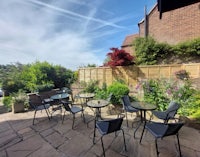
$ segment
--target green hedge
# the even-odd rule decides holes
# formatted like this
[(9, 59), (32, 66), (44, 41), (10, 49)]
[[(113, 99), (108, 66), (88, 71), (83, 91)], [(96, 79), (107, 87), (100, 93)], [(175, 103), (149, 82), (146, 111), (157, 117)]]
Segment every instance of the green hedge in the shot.
[(200, 38), (199, 38), (174, 45), (170, 45), (166, 43), (159, 43), (155, 41), (152, 37), (143, 38), (139, 37), (140, 38), (136, 38), (133, 42), (134, 48), (135, 46), (136, 56), (136, 64), (139, 65), (152, 65), (157, 64), (159, 60), (165, 61), (166, 59), (167, 58), (172, 55), (177, 57), (178, 58), (182, 59), (186, 59), (189, 57), (200, 57)]

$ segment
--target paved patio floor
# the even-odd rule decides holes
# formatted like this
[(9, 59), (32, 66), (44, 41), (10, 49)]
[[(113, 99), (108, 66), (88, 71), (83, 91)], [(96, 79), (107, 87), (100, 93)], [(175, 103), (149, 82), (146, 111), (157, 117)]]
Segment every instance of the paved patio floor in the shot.
[[(72, 115), (68, 114), (65, 118), (63, 125), (61, 122), (61, 116), (59, 112), (55, 113), (50, 121), (47, 118), (45, 112), (38, 112), (36, 118), (36, 124), (32, 126), (33, 111), (29, 111), (27, 112), (14, 114), (10, 112), (8, 113), (0, 114), (0, 157), (99, 157), (103, 156), (99, 133), (97, 134), (96, 143), (94, 146), (92, 141), (94, 124), (92, 120), (88, 126), (83, 122), (80, 114), (76, 117), (74, 130), (71, 129), (72, 121)], [(134, 117), (129, 116), (130, 122), (130, 126), (126, 128), (126, 121), (123, 122), (123, 126), (125, 133), (126, 143), (128, 151), (126, 152), (124, 149), (122, 134), (120, 132), (115, 139), (115, 134), (111, 134), (104, 137), (104, 141), (107, 157), (155, 157), (156, 155), (154, 139), (152, 135), (146, 131), (145, 132), (141, 145), (139, 142), (139, 138), (141, 134), (142, 127), (141, 126), (136, 134), (136, 138), (133, 137), (134, 130), (131, 126), (131, 122)], [(183, 157), (200, 157), (200, 131), (195, 129), (184, 126), (180, 131), (180, 143)], [(178, 157), (177, 142), (175, 137), (171, 136), (158, 141), (158, 145), (160, 153), (160, 157)], [(92, 118), (94, 114), (90, 108), (86, 108), (85, 112), (85, 116), (87, 120)], [(103, 117), (110, 118), (117, 115), (113, 115), (109, 116), (105, 107), (103, 111)]]

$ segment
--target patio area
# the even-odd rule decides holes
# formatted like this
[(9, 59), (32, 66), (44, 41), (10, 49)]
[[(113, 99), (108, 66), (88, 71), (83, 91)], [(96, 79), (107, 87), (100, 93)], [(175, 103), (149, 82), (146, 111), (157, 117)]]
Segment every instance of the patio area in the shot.
[[(53, 113), (53, 118), (49, 122), (45, 112), (38, 112), (36, 118), (35, 125), (32, 125), (33, 111), (28, 111), (28, 112), (13, 114), (12, 112), (0, 114), (0, 157), (66, 157), (99, 157), (103, 156), (103, 153), (101, 145), (100, 136), (97, 131), (96, 143), (94, 146), (92, 141), (93, 137), (93, 132), (94, 124), (92, 120), (88, 126), (82, 121), (81, 114), (78, 114), (75, 121), (75, 129), (72, 131), (72, 115), (67, 115), (63, 124), (62, 123), (60, 112)], [(126, 126), (125, 118), (122, 126), (124, 127), (126, 143), (128, 151), (124, 150), (123, 138), (120, 132), (115, 139), (115, 134), (111, 134), (104, 137), (104, 141), (107, 157), (156, 157), (154, 138), (149, 132), (145, 131), (141, 145), (139, 142), (142, 128), (141, 126), (136, 134), (136, 138), (133, 137), (134, 132), (134, 128)], [(200, 152), (199, 148), (200, 144), (200, 130), (198, 130), (184, 126), (179, 133), (180, 142), (182, 154), (183, 157), (200, 157)], [(160, 153), (160, 157), (178, 157), (177, 142), (175, 137), (171, 136), (158, 141), (158, 148)], [(87, 107), (85, 113), (86, 120), (92, 119), (94, 114), (91, 109)], [(116, 117), (116, 115), (109, 115), (107, 111), (108, 107), (102, 108), (102, 117), (109, 118)], [(135, 118), (129, 115), (130, 123)]]

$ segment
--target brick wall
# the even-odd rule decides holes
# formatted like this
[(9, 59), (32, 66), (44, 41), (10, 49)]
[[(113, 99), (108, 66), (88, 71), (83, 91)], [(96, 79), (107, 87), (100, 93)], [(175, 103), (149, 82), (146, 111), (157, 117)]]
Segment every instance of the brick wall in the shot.
[[(200, 37), (200, 2), (194, 4), (177, 9), (163, 13), (161, 19), (159, 19), (159, 13), (156, 5), (148, 15), (148, 31), (149, 35), (153, 37), (155, 39), (160, 42), (166, 42), (170, 44), (174, 44), (191, 39), (195, 38)], [(144, 22), (140, 22), (142, 23), (139, 23), (139, 32), (141, 37), (145, 36), (144, 35)]]

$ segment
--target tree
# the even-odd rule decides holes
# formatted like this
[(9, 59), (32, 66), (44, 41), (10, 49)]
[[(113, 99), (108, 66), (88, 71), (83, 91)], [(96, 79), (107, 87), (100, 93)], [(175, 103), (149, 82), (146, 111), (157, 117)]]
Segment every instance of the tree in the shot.
[(104, 62), (104, 66), (112, 66), (110, 67), (117, 66), (124, 66), (133, 65), (134, 63), (134, 57), (132, 56), (124, 50), (122, 49), (114, 48), (109, 49), (113, 51), (108, 53), (107, 54), (108, 59), (107, 60), (105, 64)]
[(69, 87), (72, 82), (73, 84), (74, 78), (75, 80), (74, 73), (74, 72), (63, 67), (59, 65), (52, 65), (47, 62), (41, 62), (37, 61), (36, 63), (25, 65), (19, 64), (12, 65), (0, 66), (0, 72), (2, 72), (0, 76), (2, 80), (1, 82), (3, 90), (5, 90), (7, 94), (5, 95), (8, 95), (14, 92), (18, 92), (19, 90), (23, 90), (26, 92), (33, 92), (37, 91), (48, 90), (54, 88)]

